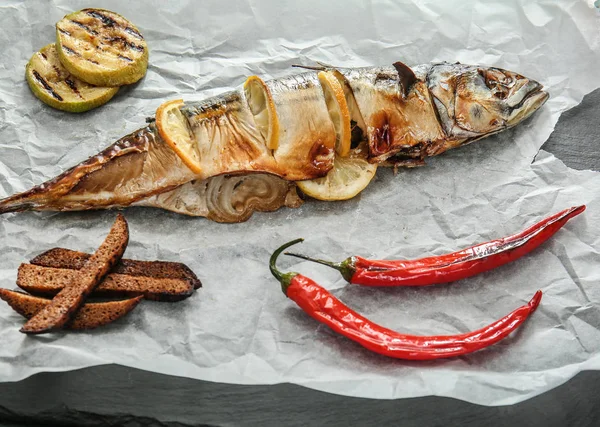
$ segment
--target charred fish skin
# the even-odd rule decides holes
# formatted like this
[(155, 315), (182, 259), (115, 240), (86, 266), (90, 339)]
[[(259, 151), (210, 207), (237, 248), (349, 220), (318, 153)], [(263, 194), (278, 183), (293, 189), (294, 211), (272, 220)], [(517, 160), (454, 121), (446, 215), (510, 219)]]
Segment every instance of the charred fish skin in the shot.
[[(278, 147), (270, 150), (251, 112), (242, 88), (196, 103), (182, 105), (181, 111), (191, 129), (202, 163), (201, 173), (193, 173), (160, 136), (153, 123), (124, 137), (103, 151), (60, 175), (27, 191), (0, 200), (0, 213), (44, 210), (63, 211), (120, 208), (133, 205), (157, 207), (187, 215), (203, 216), (222, 223), (246, 221), (254, 211), (270, 211), (285, 206), (294, 207), (300, 204), (293, 181), (324, 177), (333, 166), (335, 133), (317, 76), (318, 69), (334, 71), (343, 86), (352, 121), (367, 141), (370, 161), (385, 166), (422, 166), (427, 158), (513, 127), (530, 116), (544, 104), (548, 97), (541, 84), (514, 72), (498, 68), (444, 62), (409, 67), (397, 61), (393, 66), (356, 68), (312, 67), (311, 71), (265, 82), (273, 96), (280, 121)], [(231, 200), (215, 196), (215, 191), (241, 186), (239, 191), (226, 191)], [(241, 175), (258, 174), (251, 178), (240, 179)], [(258, 191), (251, 191), (250, 185), (257, 185)]]

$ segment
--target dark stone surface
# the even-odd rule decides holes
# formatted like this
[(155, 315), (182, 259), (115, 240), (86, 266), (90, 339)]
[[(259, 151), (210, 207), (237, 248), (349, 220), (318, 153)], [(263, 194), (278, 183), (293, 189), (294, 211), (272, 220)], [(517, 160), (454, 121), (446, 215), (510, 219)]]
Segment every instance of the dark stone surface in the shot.
[(34, 424), (76, 426), (120, 426), (127, 427), (153, 425), (162, 426), (300, 426), (399, 425), (411, 427), (438, 426), (537, 426), (552, 427), (600, 425), (600, 409), (597, 392), (600, 388), (600, 372), (585, 372), (558, 388), (520, 404), (502, 407), (484, 407), (448, 398), (431, 397), (395, 400), (376, 400), (344, 397), (315, 391), (289, 384), (269, 386), (236, 386), (161, 375), (113, 365), (107, 365), (64, 373), (47, 373), (36, 375), (16, 384), (0, 384), (0, 417), (9, 420), (20, 420), (25, 426)]
[[(484, 407), (452, 399), (433, 397), (393, 400), (375, 400), (344, 397), (315, 391), (289, 384), (270, 386), (246, 386), (222, 384), (161, 375), (114, 365), (108, 365), (61, 373), (42, 373), (17, 383), (0, 383), (0, 426), (28, 425), (93, 426), (218, 426), (375, 425), (432, 426), (530, 426), (559, 427), (568, 426), (583, 427), (600, 426), (600, 371), (583, 372), (562, 386), (519, 404), (501, 407)], [(600, 170), (600, 89), (584, 98), (583, 103), (562, 115), (553, 134), (542, 148), (554, 154), (572, 168)]]
[(600, 90), (596, 90), (584, 98), (581, 104), (563, 114), (550, 137), (542, 147), (542, 149), (553, 154), (560, 159), (570, 168), (581, 170), (600, 170)]

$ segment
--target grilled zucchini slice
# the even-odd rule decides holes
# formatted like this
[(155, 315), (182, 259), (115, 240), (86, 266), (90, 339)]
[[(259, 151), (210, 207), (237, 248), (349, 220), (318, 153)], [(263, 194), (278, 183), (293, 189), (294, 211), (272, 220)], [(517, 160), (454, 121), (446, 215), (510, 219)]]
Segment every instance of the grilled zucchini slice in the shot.
[(91, 9), (87, 8), (67, 15), (56, 24), (57, 49), (60, 60), (66, 69), (79, 79), (98, 86), (119, 86), (136, 82), (145, 75), (148, 63), (148, 48), (143, 36), (133, 24), (123, 17), (113, 12), (102, 9)]
[(26, 67), (26, 79), (34, 95), (48, 105), (57, 109), (70, 112), (84, 112), (102, 105), (109, 101), (118, 91), (119, 87), (101, 87), (93, 86), (74, 77), (62, 66), (58, 58), (55, 43), (46, 46), (32, 56)]

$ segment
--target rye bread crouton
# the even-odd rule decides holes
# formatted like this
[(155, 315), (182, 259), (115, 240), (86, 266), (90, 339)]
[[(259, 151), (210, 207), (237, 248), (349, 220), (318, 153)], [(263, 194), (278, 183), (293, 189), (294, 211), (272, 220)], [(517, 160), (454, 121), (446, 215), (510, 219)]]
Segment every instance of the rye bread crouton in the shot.
[[(131, 312), (141, 301), (142, 297), (138, 296), (133, 298), (116, 301), (89, 303), (84, 304), (77, 312), (71, 321), (65, 325), (65, 329), (77, 330), (92, 329), (106, 325), (119, 319)], [(27, 319), (31, 318), (51, 303), (51, 300), (33, 296), (17, 291), (5, 289), (0, 289), (0, 298), (5, 301), (18, 313)]]
[[(177, 262), (157, 261), (142, 261), (127, 259), (121, 259), (110, 272), (115, 273), (134, 276), (173, 279), (185, 279), (190, 281), (195, 290), (203, 286), (198, 278), (189, 267), (182, 263)], [(30, 263), (37, 266), (79, 270), (91, 255), (86, 253), (62, 248), (53, 248), (33, 258)]]
[[(89, 296), (117, 297), (142, 295), (145, 299), (157, 301), (170, 302), (180, 301), (187, 298), (193, 294), (194, 290), (191, 280), (185, 279), (158, 278), (114, 273), (109, 273), (92, 292)], [(34, 295), (43, 296), (54, 296), (64, 288), (79, 272), (73, 269), (45, 267), (28, 264), (21, 264), (18, 270), (17, 285), (22, 289)]]
[(121, 258), (127, 246), (129, 239), (128, 225), (122, 214), (118, 215), (108, 235), (95, 253), (86, 261), (81, 269), (73, 276), (73, 280), (68, 284), (54, 297), (48, 305), (26, 322), (21, 329), (22, 333), (35, 334), (46, 333), (63, 327), (75, 314), (84, 303), (86, 298)]

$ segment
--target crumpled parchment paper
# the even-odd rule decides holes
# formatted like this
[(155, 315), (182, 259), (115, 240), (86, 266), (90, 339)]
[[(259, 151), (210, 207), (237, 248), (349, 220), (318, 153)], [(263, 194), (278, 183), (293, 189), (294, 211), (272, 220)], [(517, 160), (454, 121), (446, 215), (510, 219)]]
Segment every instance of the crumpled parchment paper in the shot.
[[(174, 304), (143, 302), (130, 316), (110, 326), (89, 332), (29, 337), (17, 332), (23, 320), (2, 302), (0, 306), (0, 380), (15, 381), (41, 371), (62, 371), (100, 364), (115, 363), (163, 373), (213, 381), (247, 384), (290, 382), (333, 393), (372, 398), (400, 398), (427, 395), (448, 396), (485, 405), (513, 404), (555, 387), (584, 369), (600, 369), (600, 173), (570, 170), (551, 155), (543, 153), (530, 165), (563, 111), (579, 103), (584, 95), (600, 85), (600, 14), (588, 1), (457, 1), (433, 2), (261, 1), (145, 2), (95, 1), (92, 6), (113, 10), (132, 20), (146, 37), (151, 51), (148, 74), (139, 84), (124, 89), (106, 106), (80, 116), (48, 108), (31, 95), (24, 78), (24, 66), (33, 52), (54, 40), (54, 24), (67, 13), (92, 5), (88, 2), (58, 1), (3, 1), (0, 10), (0, 197), (8, 196), (54, 176), (107, 146), (119, 137), (142, 126), (160, 103), (175, 98), (198, 100), (239, 85), (252, 73), (269, 79), (297, 72), (290, 64), (320, 61), (340, 66), (385, 65), (400, 60), (410, 65), (443, 60), (503, 67), (538, 80), (547, 86), (552, 98), (532, 119), (511, 130), (429, 160), (426, 167), (393, 173), (381, 168), (374, 182), (357, 198), (341, 203), (309, 202), (299, 209), (257, 214), (243, 224), (222, 224), (147, 208), (125, 210), (132, 234), (127, 258), (181, 261), (193, 268), (205, 285), (190, 299)], [(545, 292), (540, 308), (517, 333), (489, 349), (468, 356), (433, 362), (407, 362), (377, 356), (313, 321), (284, 296), (266, 266), (271, 251), (285, 241), (304, 236), (303, 253), (339, 260), (353, 254), (378, 258), (411, 258), (448, 252), (518, 231), (546, 216), (573, 205), (586, 203), (589, 210), (566, 225), (552, 240), (528, 256), (500, 269), (448, 285), (416, 289), (366, 289), (346, 284), (334, 270), (283, 257), (281, 268), (303, 272), (321, 283), (356, 310), (390, 328), (415, 334), (454, 334), (482, 327), (525, 303), (539, 288)], [(115, 217), (115, 212), (98, 211), (81, 213), (23, 213), (0, 216), (0, 286), (13, 289), (19, 264), (56, 245), (92, 253), (101, 243)]]

